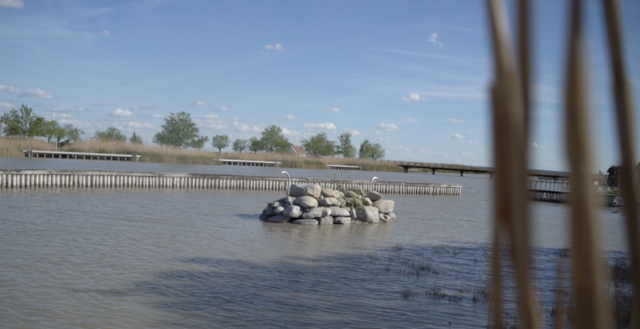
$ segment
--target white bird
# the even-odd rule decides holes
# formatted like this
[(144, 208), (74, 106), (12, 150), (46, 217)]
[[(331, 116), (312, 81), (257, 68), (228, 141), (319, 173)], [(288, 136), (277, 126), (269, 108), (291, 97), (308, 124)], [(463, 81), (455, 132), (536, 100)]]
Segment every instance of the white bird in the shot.
[(370, 187), (369, 191), (373, 191), (373, 186), (374, 180), (376, 180), (379, 178), (375, 176), (371, 179), (370, 183)]
[(288, 172), (284, 171), (282, 171), (281, 174), (283, 174), (287, 175), (288, 178), (288, 182), (286, 194), (288, 196), (290, 191), (291, 183), (291, 178)]

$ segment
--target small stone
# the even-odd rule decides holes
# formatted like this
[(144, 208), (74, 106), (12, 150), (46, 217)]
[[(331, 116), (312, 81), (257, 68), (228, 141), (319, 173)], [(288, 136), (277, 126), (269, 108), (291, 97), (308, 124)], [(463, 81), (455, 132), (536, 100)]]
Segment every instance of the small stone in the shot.
[(286, 208), (285, 208), (282, 214), (290, 218), (298, 218), (302, 215), (302, 211), (299, 206), (290, 206)]
[(387, 215), (393, 220), (397, 219), (396, 218), (396, 214), (392, 212), (388, 214)]
[(339, 205), (340, 207), (344, 207), (346, 206), (346, 202), (344, 198), (340, 198), (338, 199), (340, 203)]
[(275, 216), (270, 217), (264, 221), (267, 221), (265, 222), (280, 223), (285, 223), (290, 220), (290, 218), (286, 216), (281, 215), (277, 215)]
[(293, 220), (292, 224), (305, 225), (318, 225), (318, 221), (314, 219), (299, 219), (294, 221)]
[(370, 199), (365, 197), (365, 198), (362, 199), (362, 204), (366, 206), (371, 206), (373, 203)]
[(357, 197), (357, 194), (355, 192), (348, 190), (344, 192), (345, 197), (352, 198)]
[(351, 217), (334, 217), (334, 224), (351, 224), (352, 222)]
[(363, 189), (359, 187), (352, 187), (347, 190), (351, 191), (360, 196), (364, 196), (365, 195)]
[(327, 197), (325, 198), (318, 201), (320, 202), (318, 202), (320, 206), (328, 207), (335, 206), (339, 206), (340, 202), (339, 203), (338, 199), (331, 197)]
[(318, 221), (320, 225), (333, 224), (334, 222), (334, 220), (332, 216), (325, 216), (327, 217), (323, 217), (319, 219), (318, 220)]
[(262, 213), (259, 217), (261, 221), (266, 221), (270, 216), (271, 215), (267, 215), (263, 213), (263, 215)]
[(302, 214), (302, 218), (305, 219), (316, 219), (332, 215), (332, 211), (331, 208), (319, 207), (315, 208), (313, 208), (309, 210), (309, 211)]
[(331, 207), (332, 212), (332, 216), (336, 217), (348, 217), (350, 216), (349, 211), (349, 209), (337, 207)]
[(289, 195), (292, 196), (299, 197), (306, 196), (310, 196), (316, 199), (320, 197), (321, 193), (321, 189), (320, 185), (315, 184), (303, 185), (293, 184), (290, 188)]
[(379, 200), (373, 203), (374, 207), (378, 208), (381, 213), (383, 213), (387, 214), (393, 212), (395, 202), (391, 200)]
[(301, 196), (295, 200), (294, 204), (306, 209), (312, 208), (316, 208), (318, 206), (318, 202), (314, 197), (310, 196)]
[(335, 191), (335, 196), (333, 197), (339, 198), (343, 198), (345, 197), (344, 193), (339, 191)]
[(394, 220), (395, 218), (395, 216), (393, 216), (393, 217), (388, 214), (386, 214), (380, 213), (379, 216), (380, 220), (384, 222), (388, 222)]
[(380, 200), (381, 200), (383, 196), (379, 193), (375, 191), (369, 191), (368, 193), (367, 191), (366, 197), (367, 197), (373, 202)]
[(356, 211), (357, 219), (364, 222), (372, 223), (376, 223), (380, 221), (379, 212), (378, 208), (371, 206), (363, 206), (356, 209)]
[(295, 199), (296, 199), (295, 197), (287, 196), (280, 201), (281, 205), (281, 206), (286, 207), (293, 205), (294, 205)]
[(284, 207), (280, 206), (278, 207), (273, 209), (273, 213), (274, 215), (278, 215), (282, 214), (285, 209)]
[(327, 197), (335, 198), (336, 197), (335, 195), (336, 191), (330, 188), (322, 188), (321, 193), (322, 196), (326, 198)]
[(275, 208), (279, 207), (280, 206), (280, 202), (278, 201), (276, 201), (272, 203), (272, 207)]

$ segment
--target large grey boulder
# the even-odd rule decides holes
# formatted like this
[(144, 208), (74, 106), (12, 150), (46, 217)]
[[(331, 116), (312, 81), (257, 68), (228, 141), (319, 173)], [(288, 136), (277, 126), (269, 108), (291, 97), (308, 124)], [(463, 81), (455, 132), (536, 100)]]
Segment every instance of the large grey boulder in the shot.
[(302, 214), (302, 218), (305, 219), (315, 219), (333, 215), (332, 214), (332, 209), (330, 208), (319, 207), (317, 208), (313, 208), (309, 210), (309, 211)]
[(302, 215), (302, 211), (299, 206), (290, 206), (286, 208), (285, 208), (283, 212), (281, 213), (285, 216), (292, 218), (298, 218)]
[(362, 199), (362, 204), (366, 206), (370, 206), (374, 203), (368, 198), (366, 197)]
[(343, 192), (337, 191), (335, 191), (335, 196), (333, 197), (340, 198), (344, 198), (344, 196), (345, 196)]
[(373, 206), (379, 209), (379, 212), (387, 214), (393, 212), (395, 202), (391, 200), (379, 200), (375, 202), (374, 201)]
[(334, 220), (332, 216), (325, 216), (327, 217), (323, 217), (317, 220), (320, 225), (333, 224), (334, 222)]
[(350, 217), (350, 215), (349, 210), (345, 208), (335, 207), (331, 207), (332, 215), (332, 216), (337, 217)]
[(318, 225), (318, 221), (314, 219), (299, 219), (294, 221), (293, 220), (292, 224), (305, 225)]
[(281, 215), (277, 215), (268, 218), (265, 220), (266, 222), (279, 223), (284, 223), (290, 220), (290, 218), (286, 216)]
[(316, 199), (320, 197), (321, 193), (321, 189), (320, 185), (314, 184), (304, 185), (292, 184), (289, 192), (289, 196), (300, 197), (306, 196), (310, 196)]
[(358, 194), (357, 193), (353, 191), (348, 190), (344, 192), (345, 197), (354, 198), (358, 196)]
[(331, 197), (327, 197), (325, 198), (318, 201), (320, 202), (318, 202), (320, 206), (329, 207), (334, 206), (338, 206), (340, 205), (340, 201), (339, 203), (338, 199)]
[(333, 198), (337, 197), (336, 196), (336, 191), (330, 188), (322, 188), (321, 193), (322, 196), (326, 198), (328, 197)]
[(382, 199), (383, 196), (379, 193), (375, 191), (369, 191), (368, 193), (367, 191), (366, 197), (370, 199), (373, 202), (377, 201)]
[(272, 207), (268, 206), (263, 210), (262, 215), (269, 216), (273, 215), (274, 213), (274, 209)]
[(356, 211), (357, 219), (364, 222), (373, 223), (378, 223), (380, 220), (379, 214), (379, 210), (377, 207), (369, 206), (362, 206), (356, 209)]
[(334, 224), (351, 224), (352, 222), (351, 217), (333, 217), (334, 219)]
[(306, 209), (318, 207), (318, 203), (317, 199), (311, 196), (301, 196), (295, 200), (294, 204)]

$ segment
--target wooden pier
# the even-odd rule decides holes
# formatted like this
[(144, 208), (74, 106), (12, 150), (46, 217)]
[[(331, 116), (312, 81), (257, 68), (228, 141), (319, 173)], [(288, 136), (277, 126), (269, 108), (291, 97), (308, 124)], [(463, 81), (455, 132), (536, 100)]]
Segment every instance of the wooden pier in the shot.
[[(530, 181), (528, 190), (530, 199), (536, 201), (559, 203), (569, 203), (569, 195), (571, 191), (571, 186), (569, 181), (565, 180), (558, 180), (554, 181)], [(599, 206), (612, 207), (614, 203), (615, 196), (609, 195), (597, 195), (596, 200)]]
[(50, 158), (67, 159), (90, 160), (117, 161), (123, 161), (138, 162), (140, 155), (126, 154), (117, 154), (95, 153), (76, 152), (58, 151), (50, 151), (28, 150), (22, 150), (25, 156), (31, 158)]
[(246, 166), (250, 166), (271, 167), (279, 167), (281, 164), (281, 162), (267, 161), (242, 160), (230, 159), (219, 159), (218, 161), (223, 162), (221, 163), (225, 165)]
[(341, 165), (328, 165), (326, 166), (330, 169), (339, 170), (362, 170), (362, 167), (360, 166)]
[[(0, 170), (0, 189), (42, 189), (75, 188), (100, 189), (109, 188), (144, 189), (188, 189), (221, 190), (274, 191), (284, 192), (288, 186), (287, 178), (278, 177), (245, 176), (204, 174), (170, 173), (88, 171), (65, 170)], [(384, 194), (427, 195), (461, 196), (462, 185), (452, 184), (412, 183), (375, 181), (372, 189)], [(370, 182), (359, 180), (333, 180), (327, 179), (293, 178), (290, 184), (316, 184), (334, 189), (341, 189), (349, 187), (361, 187), (366, 193), (370, 187)]]

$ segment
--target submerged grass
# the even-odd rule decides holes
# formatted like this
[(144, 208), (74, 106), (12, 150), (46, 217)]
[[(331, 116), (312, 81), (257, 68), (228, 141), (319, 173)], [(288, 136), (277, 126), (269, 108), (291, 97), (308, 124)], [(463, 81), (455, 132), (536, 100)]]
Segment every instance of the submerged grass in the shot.
[[(292, 154), (274, 153), (231, 153), (225, 152), (219, 155), (215, 152), (187, 149), (170, 148), (146, 144), (134, 144), (122, 142), (108, 142), (91, 140), (77, 142), (71, 145), (59, 147), (61, 151), (98, 153), (133, 154), (141, 155), (140, 162), (180, 164), (209, 165), (220, 164), (219, 159), (235, 159), (261, 161), (272, 161), (281, 162), (281, 167), (305, 169), (328, 169), (327, 164), (361, 166), (363, 170), (372, 171), (403, 172), (402, 168), (393, 163), (364, 159), (331, 157), (307, 158), (298, 157)], [(22, 150), (38, 150), (51, 151), (56, 150), (55, 143), (51, 143), (38, 139), (29, 139), (0, 137), (0, 157), (24, 157)]]

